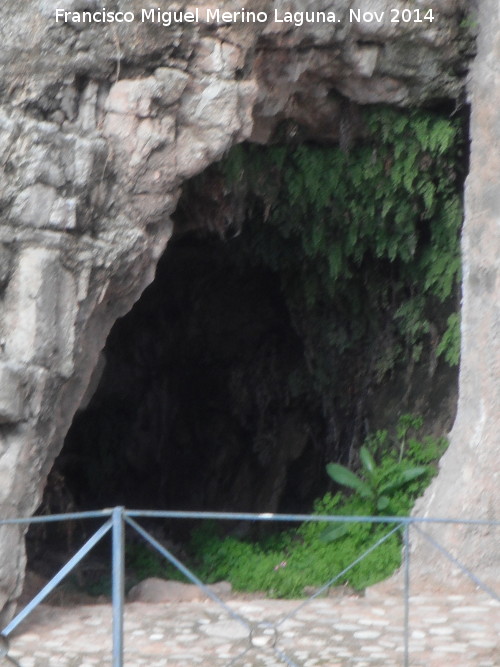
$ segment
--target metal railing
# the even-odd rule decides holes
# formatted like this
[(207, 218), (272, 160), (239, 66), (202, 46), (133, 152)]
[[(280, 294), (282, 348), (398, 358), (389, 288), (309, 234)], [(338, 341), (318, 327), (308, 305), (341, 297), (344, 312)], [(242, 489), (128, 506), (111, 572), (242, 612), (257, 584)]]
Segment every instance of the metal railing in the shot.
[[(403, 666), (408, 667), (410, 658), (409, 642), (410, 634), (410, 529), (415, 531), (473, 581), (475, 585), (500, 603), (500, 596), (422, 528), (426, 524), (449, 524), (500, 527), (500, 521), (447, 519), (408, 517), (299, 515), (295, 514), (166, 511), (127, 510), (121, 506), (106, 510), (0, 520), (0, 525), (22, 525), (86, 519), (106, 519), (103, 523), (74, 555), (0, 633), (0, 655), (15, 665), (19, 664), (8, 654), (8, 637), (109, 532), (112, 538), (112, 667), (123, 667), (124, 663), (125, 547), (125, 526), (129, 526), (173, 565), (189, 580), (200, 588), (205, 595), (221, 606), (228, 615), (247, 629), (251, 641), (255, 624), (233, 609), (135, 520), (140, 518), (155, 519), (181, 519), (299, 523), (315, 522), (328, 523), (355, 523), (386, 524), (391, 529), (349, 565), (334, 576), (305, 600), (301, 600), (297, 607), (273, 624), (266, 624), (266, 630), (278, 637), (277, 628), (291, 618), (313, 600), (320, 596), (393, 535), (400, 532), (402, 536), (402, 561), (404, 618), (403, 641)], [(272, 647), (275, 653), (284, 663), (294, 667), (301, 667), (280, 649), (277, 639)], [(235, 659), (241, 658), (251, 646)]]

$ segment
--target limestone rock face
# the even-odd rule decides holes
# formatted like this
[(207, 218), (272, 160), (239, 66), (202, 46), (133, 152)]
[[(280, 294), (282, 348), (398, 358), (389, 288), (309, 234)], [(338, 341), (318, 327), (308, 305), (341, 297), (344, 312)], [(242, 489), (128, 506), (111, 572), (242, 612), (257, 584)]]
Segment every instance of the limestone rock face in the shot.
[[(1, 0), (2, 33), (0, 99), (0, 157), (3, 170), (0, 186), (0, 518), (30, 515), (40, 501), (45, 480), (88, 385), (108, 333), (115, 320), (129, 310), (154, 275), (155, 266), (171, 234), (170, 215), (175, 208), (181, 183), (220, 157), (232, 145), (246, 138), (267, 142), (279, 123), (285, 120), (303, 125), (311, 137), (337, 139), (356, 104), (384, 102), (406, 105), (461, 97), (467, 65), (460, 25), (464, 4), (458, 0), (433, 0), (434, 22), (391, 23), (389, 9), (405, 5), (398, 0), (336, 0), (330, 4), (341, 20), (338, 24), (307, 24), (299, 28), (285, 23), (181, 23), (167, 27), (154, 22), (109, 23), (55, 22), (55, 10), (96, 11), (101, 5), (93, 0), (25, 0), (21, 3)], [(0, 607), (5, 620), (21, 590), (24, 565), (23, 528), (0, 526)], [(259, 0), (255, 8), (272, 14), (274, 10), (310, 11), (316, 3), (305, 0), (284, 3)], [(385, 14), (381, 23), (352, 23), (344, 18), (350, 8), (368, 8)], [(143, 4), (140, 0), (117, 0), (112, 7), (140, 14)], [(224, 1), (224, 10), (235, 11), (241, 6)], [(199, 0), (200, 12), (214, 4)], [(484, 280), (494, 281), (494, 274), (484, 274)]]
[[(465, 219), (462, 238), (463, 276), (462, 293), (462, 341), (460, 371), (458, 413), (451, 435), (451, 445), (441, 460), (439, 474), (415, 508), (416, 514), (433, 517), (450, 517), (496, 521), (500, 520), (499, 511), (500, 466), (499, 457), (500, 411), (500, 306), (498, 296), (500, 276), (499, 231), (500, 221), (500, 193), (497, 176), (500, 165), (498, 132), (500, 125), (499, 103), (500, 89), (500, 70), (497, 59), (500, 48), (500, 17), (495, 0), (479, 2), (481, 28), (469, 91), (471, 103), (471, 142), (470, 171), (465, 190)], [(426, 525), (425, 530), (441, 543), (456, 558), (477, 574), (498, 584), (500, 569), (500, 530), (498, 526)], [(458, 566), (454, 566), (425, 541), (414, 536), (415, 565), (432, 580), (463, 574)]]

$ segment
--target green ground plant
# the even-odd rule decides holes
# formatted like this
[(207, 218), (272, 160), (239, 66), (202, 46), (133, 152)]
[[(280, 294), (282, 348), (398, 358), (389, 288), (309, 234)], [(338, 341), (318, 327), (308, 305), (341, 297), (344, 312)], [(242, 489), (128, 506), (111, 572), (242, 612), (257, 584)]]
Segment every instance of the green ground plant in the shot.
[[(387, 465), (377, 465), (374, 458), (367, 447), (363, 446), (360, 451), (360, 458), (363, 470), (362, 475), (357, 475), (348, 468), (339, 464), (331, 463), (327, 465), (327, 472), (333, 481), (352, 490), (369, 503), (369, 514), (372, 515), (385, 513), (392, 514), (394, 509), (392, 501), (396, 494), (410, 482), (426, 474), (428, 469), (423, 466), (406, 467), (400, 459)], [(325, 533), (324, 537), (332, 540), (344, 535), (348, 528), (346, 523), (339, 526), (335, 526)]]
[[(320, 587), (350, 565), (354, 560), (389, 533), (393, 525), (368, 523), (350, 523), (334, 524), (329, 535), (323, 523), (307, 522), (298, 527), (256, 542), (229, 537), (221, 539), (215, 524), (208, 524), (194, 531), (191, 548), (198, 575), (208, 583), (223, 579), (230, 580), (235, 590), (254, 592), (262, 591), (271, 597), (301, 597), (305, 587)], [(446, 446), (446, 439), (408, 437), (409, 430), (422, 423), (419, 417), (404, 415), (399, 421), (396, 437), (391, 438), (386, 431), (379, 431), (368, 438), (360, 454), (362, 473), (358, 475), (342, 466), (333, 464), (327, 467), (330, 475), (340, 488), (337, 492), (326, 494), (316, 501), (313, 512), (317, 515), (360, 516), (378, 515), (408, 516), (415, 500), (423, 491), (435, 473), (436, 465)], [(401, 536), (395, 533), (336, 583), (347, 584), (359, 591), (387, 577), (401, 564)], [(404, 457), (399, 461), (401, 448), (401, 433), (407, 438)], [(375, 456), (372, 452), (375, 444), (379, 450)]]

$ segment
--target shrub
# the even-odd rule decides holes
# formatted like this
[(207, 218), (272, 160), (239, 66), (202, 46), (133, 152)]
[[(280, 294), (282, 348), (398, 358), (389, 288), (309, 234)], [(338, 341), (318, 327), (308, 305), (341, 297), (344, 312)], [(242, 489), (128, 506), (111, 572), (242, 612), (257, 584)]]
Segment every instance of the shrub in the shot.
[[(394, 524), (376, 523), (348, 523), (334, 524), (330, 531), (334, 536), (333, 543), (323, 522), (305, 522), (297, 528), (287, 530), (254, 543), (230, 537), (222, 539), (213, 521), (194, 530), (191, 542), (194, 566), (199, 576), (209, 583), (223, 579), (231, 581), (235, 590), (252, 592), (261, 591), (272, 597), (292, 598), (303, 596), (305, 586), (320, 587), (347, 568), (352, 562), (390, 532)], [(425, 488), (435, 472), (434, 464), (442, 454), (447, 440), (425, 437), (420, 440), (413, 438), (407, 439), (404, 458), (400, 461), (401, 444), (396, 437), (393, 442), (386, 431), (380, 431), (368, 438), (360, 453), (364, 473), (361, 477), (341, 466), (330, 465), (329, 470), (334, 480), (354, 493), (343, 490), (333, 494), (328, 493), (314, 503), (313, 513), (317, 515), (364, 516), (389, 511), (394, 516), (408, 516), (415, 499)], [(335, 583), (347, 584), (359, 591), (389, 576), (401, 563), (401, 535), (396, 532)], [(396, 430), (399, 437), (407, 438), (410, 429), (421, 425), (421, 419), (403, 415)], [(373, 454), (368, 450), (375, 445), (381, 450)], [(378, 464), (375, 455), (381, 460)]]

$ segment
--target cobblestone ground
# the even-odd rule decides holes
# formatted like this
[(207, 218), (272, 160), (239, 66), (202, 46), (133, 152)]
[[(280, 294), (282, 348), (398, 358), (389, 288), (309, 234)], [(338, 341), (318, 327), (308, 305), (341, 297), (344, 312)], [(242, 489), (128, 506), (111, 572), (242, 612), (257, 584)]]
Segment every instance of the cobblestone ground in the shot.
[[(159, 604), (130, 603), (125, 606), (125, 666), (171, 667), (216, 666), (250, 667), (280, 665), (307, 667), (322, 665), (332, 667), (381, 665), (388, 667), (404, 665), (404, 610), (401, 596), (371, 593), (364, 597), (325, 598), (312, 601), (295, 613), (300, 602), (267, 600), (231, 600), (228, 604), (244, 621), (235, 619), (213, 602), (198, 602)], [(432, 667), (500, 667), (500, 604), (481, 592), (468, 594), (417, 595), (410, 597), (409, 665)], [(109, 605), (63, 607), (41, 606), (10, 639), (10, 655), (23, 667), (92, 667), (111, 664), (111, 609)], [(0, 665), (13, 665), (11, 661), (0, 658)]]

